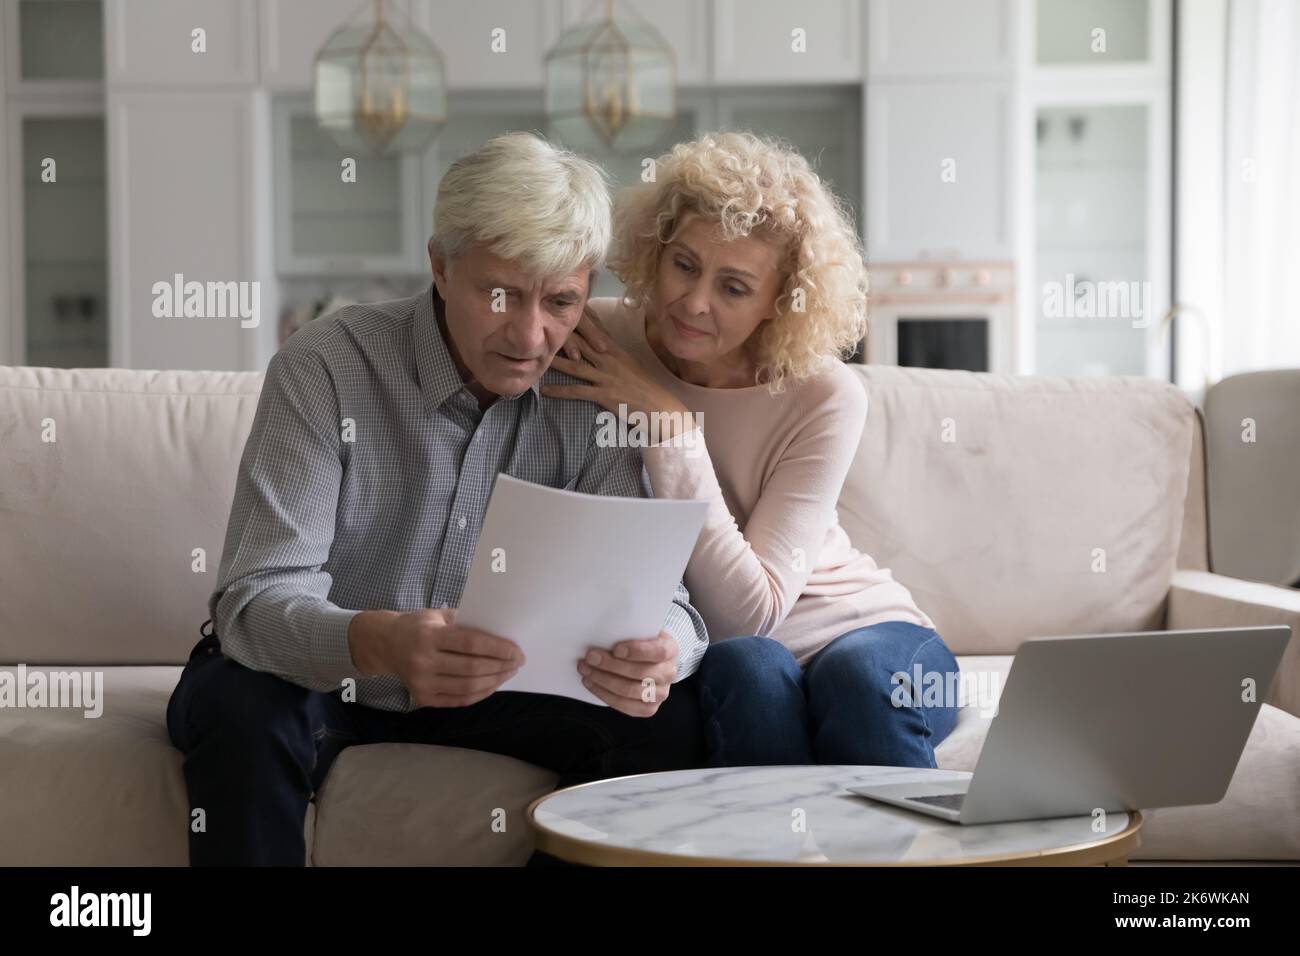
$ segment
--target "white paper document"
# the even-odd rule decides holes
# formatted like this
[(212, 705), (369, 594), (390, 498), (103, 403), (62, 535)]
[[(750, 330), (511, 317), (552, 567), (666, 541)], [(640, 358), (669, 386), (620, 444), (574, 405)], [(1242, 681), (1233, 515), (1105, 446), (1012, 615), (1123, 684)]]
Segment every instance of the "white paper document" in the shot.
[(596, 496), (533, 484), (502, 474), (497, 476), (456, 617), (456, 623), (508, 638), (520, 646), (527, 658), (523, 669), (499, 689), (561, 695), (603, 705), (602, 701), (583, 687), (576, 663), (593, 647), (607, 648), (622, 640), (656, 637), (662, 628), (676, 588), (694, 548), (706, 514), (707, 502)]

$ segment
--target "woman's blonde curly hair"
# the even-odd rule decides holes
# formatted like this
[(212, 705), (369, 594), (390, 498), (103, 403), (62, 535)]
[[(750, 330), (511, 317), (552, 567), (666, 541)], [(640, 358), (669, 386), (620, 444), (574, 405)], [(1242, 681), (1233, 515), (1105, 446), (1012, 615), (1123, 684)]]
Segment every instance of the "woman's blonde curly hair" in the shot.
[[(782, 391), (787, 381), (795, 382), (816, 375), (830, 357), (848, 357), (866, 334), (867, 273), (862, 248), (849, 207), (830, 191), (803, 156), (781, 141), (744, 132), (709, 133), (677, 145), (655, 161), (655, 180), (623, 190), (615, 203), (614, 246), (607, 264), (625, 285), (624, 302), (632, 308), (646, 304), (653, 295), (662, 247), (672, 241), (692, 212), (718, 225), (725, 239), (756, 234), (782, 249), (783, 284), (776, 300), (776, 318), (761, 325), (753, 345), (757, 365), (756, 384), (766, 383), (774, 394)], [(803, 289), (803, 311), (793, 310), (797, 289)]]

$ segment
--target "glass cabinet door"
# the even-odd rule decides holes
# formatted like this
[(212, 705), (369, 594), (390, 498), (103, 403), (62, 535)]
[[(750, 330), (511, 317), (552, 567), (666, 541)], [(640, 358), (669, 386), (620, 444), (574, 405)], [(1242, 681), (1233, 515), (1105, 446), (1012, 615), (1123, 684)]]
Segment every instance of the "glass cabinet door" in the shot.
[[(416, 228), (418, 185), (417, 159), (411, 155), (373, 156), (343, 149), (318, 125), (309, 102), (297, 96), (278, 99), (275, 105), (276, 232), (277, 270), (284, 274), (351, 274), (402, 273), (411, 271), (420, 245)], [(355, 179), (345, 175), (344, 161), (355, 160)]]
[(102, 367), (108, 364), (105, 130), (102, 116), (27, 116), (21, 122), (24, 250), (23, 296), (26, 306), (26, 365), (57, 367)]
[(1035, 20), (1032, 52), (1026, 68), (1019, 133), (1033, 188), (1024, 190), (1020, 254), (1025, 266), (1020, 305), (1022, 340), (1020, 370), (1045, 375), (1132, 375), (1168, 378), (1170, 354), (1161, 323), (1170, 302), (1172, 224), (1170, 219), (1172, 6), (1170, 0), (1035, 0), (1030, 9)]
[(1082, 66), (1104, 64), (1136, 64), (1152, 60), (1149, 0), (1036, 0), (1036, 60), (1039, 66)]
[(1147, 251), (1148, 229), (1148, 107), (1127, 105), (1041, 107), (1036, 114), (1036, 266), (1039, 297), (1036, 336), (1038, 373), (1046, 375), (1143, 375), (1147, 373), (1147, 328), (1155, 322)]
[(102, 5), (100, 0), (17, 0), (17, 23), (18, 79), (20, 83), (46, 83), (52, 81), (101, 81), (103, 77), (103, 44)]

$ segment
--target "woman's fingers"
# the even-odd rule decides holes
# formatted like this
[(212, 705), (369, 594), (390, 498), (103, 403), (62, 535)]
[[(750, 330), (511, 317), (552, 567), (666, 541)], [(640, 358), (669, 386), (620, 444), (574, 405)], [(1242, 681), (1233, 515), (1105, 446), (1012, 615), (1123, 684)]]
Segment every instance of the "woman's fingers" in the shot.
[(594, 402), (611, 411), (617, 411), (617, 406), (611, 407), (602, 390), (590, 385), (541, 385), (540, 390), (543, 395), (550, 398), (569, 399)]
[(579, 379), (593, 383), (598, 382), (598, 370), (593, 366), (584, 362), (561, 357), (556, 354), (551, 363), (551, 367)]
[(566, 357), (572, 361), (581, 361), (585, 360), (592, 365), (598, 364), (597, 357), (600, 353), (582, 333), (580, 329), (576, 329), (570, 334), (561, 350)]
[(571, 361), (578, 361), (581, 357), (581, 337), (575, 330), (566, 340), (560, 351)]
[(600, 319), (594, 312), (587, 308), (580, 319), (578, 325), (577, 330), (596, 351), (602, 353), (610, 351), (613, 343), (611, 338)]

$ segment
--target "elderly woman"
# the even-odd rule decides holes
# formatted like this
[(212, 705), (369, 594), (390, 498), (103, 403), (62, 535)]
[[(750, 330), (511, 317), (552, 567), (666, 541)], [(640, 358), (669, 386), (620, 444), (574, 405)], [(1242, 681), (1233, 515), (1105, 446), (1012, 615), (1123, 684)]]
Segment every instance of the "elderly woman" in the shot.
[[(708, 516), (686, 571), (686, 582), (714, 642), (701, 664), (700, 684), (709, 760), (714, 765), (827, 763), (935, 767), (934, 748), (954, 727), (958, 702), (920, 691), (955, 686), (956, 660), (905, 587), (853, 546), (838, 522), (835, 505), (861, 436), (868, 405), (862, 386), (840, 360), (865, 334), (866, 269), (850, 216), (801, 155), (748, 133), (722, 133), (678, 145), (655, 163), (655, 180), (623, 192), (616, 207), (612, 270), (626, 285), (623, 299), (596, 299), (553, 366), (587, 383), (546, 388), (553, 397), (593, 400), (615, 413), (644, 412), (659, 426), (643, 456), (655, 497), (708, 500)], [(578, 667), (596, 685), (608, 680), (609, 661)]]

